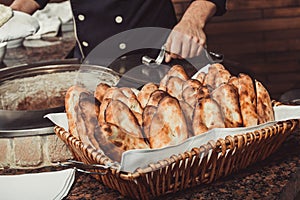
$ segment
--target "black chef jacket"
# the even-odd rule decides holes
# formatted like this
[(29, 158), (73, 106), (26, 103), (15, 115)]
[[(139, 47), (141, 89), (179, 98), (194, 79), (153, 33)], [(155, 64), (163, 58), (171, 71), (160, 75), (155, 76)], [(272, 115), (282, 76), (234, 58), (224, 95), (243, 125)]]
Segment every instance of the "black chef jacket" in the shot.
[[(142, 27), (162, 27), (171, 29), (177, 22), (175, 12), (171, 0), (100, 0), (96, 2), (95, 0), (71, 0), (71, 5), (76, 26), (76, 33), (78, 48), (80, 51), (82, 57), (84, 57), (97, 45), (109, 37), (126, 30)], [(210, 0), (217, 5), (217, 11), (216, 15), (221, 15), (225, 12), (226, 8), (225, 9), (226, 0)], [(48, 0), (36, 0), (42, 8), (47, 4)]]

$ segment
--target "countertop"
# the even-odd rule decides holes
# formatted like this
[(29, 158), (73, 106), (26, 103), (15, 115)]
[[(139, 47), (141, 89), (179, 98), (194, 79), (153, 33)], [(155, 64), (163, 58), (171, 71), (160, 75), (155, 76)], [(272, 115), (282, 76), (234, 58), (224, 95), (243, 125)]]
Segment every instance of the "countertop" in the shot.
[[(218, 180), (208, 185), (198, 186), (175, 193), (160, 197), (159, 199), (164, 200), (178, 199), (183, 200), (210, 199), (256, 199), (281, 200), (300, 199), (297, 195), (300, 190), (300, 132), (299, 129), (290, 136), (287, 139), (277, 151), (265, 160), (254, 164), (245, 169), (221, 179)], [(79, 172), (76, 172), (76, 179), (68, 195), (65, 199), (67, 200), (102, 199), (108, 200), (119, 199), (127, 200), (128, 198), (122, 196), (117, 192), (105, 186), (91, 175)], [(38, 172), (55, 171), (65, 169), (61, 167), (46, 167), (44, 168), (28, 170), (8, 169), (1, 170), (0, 174), (20, 174)]]
[[(298, 131), (292, 134), (275, 153), (265, 160), (261, 162), (252, 165), (246, 169), (228, 176), (211, 184), (203, 186), (198, 186), (182, 191), (164, 196), (159, 199), (238, 199), (300, 199), (297, 195), (300, 190), (300, 132), (298, 128)], [(45, 61), (65, 59), (73, 47), (75, 43), (74, 39), (71, 34), (56, 38), (53, 45), (42, 47), (20, 47), (13, 49), (8, 49), (4, 62), (1, 67), (9, 67), (15, 65)], [(107, 200), (114, 199), (128, 199), (122, 196), (117, 192), (110, 189), (102, 184), (91, 175), (76, 172), (76, 180), (69, 193), (65, 199), (69, 200), (80, 199), (103, 199)], [(61, 170), (63, 167), (47, 167), (43, 168), (29, 170), (7, 169), (1, 170), (0, 174), (22, 174), (26, 173), (50, 171)]]

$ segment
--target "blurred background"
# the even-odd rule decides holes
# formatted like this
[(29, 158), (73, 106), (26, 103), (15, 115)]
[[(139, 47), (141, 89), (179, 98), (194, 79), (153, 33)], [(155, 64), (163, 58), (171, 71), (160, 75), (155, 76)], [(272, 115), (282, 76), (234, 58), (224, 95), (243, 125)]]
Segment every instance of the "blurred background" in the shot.
[[(227, 13), (220, 17), (214, 17), (206, 27), (207, 41), (208, 49), (214, 52), (224, 54), (224, 64), (231, 72), (243, 72), (248, 74), (262, 82), (270, 92), (273, 99), (279, 100), (280, 96), (291, 90), (300, 89), (300, 0), (253, 0), (249, 1), (239, 0), (227, 0)], [(70, 45), (75, 45), (75, 40), (72, 39), (73, 35), (69, 33), (61, 47), (49, 47), (47, 51), (51, 52), (58, 48), (60, 52), (66, 52), (61, 55), (66, 56), (71, 48)], [(191, 0), (172, 0), (175, 9), (179, 21)], [(50, 2), (62, 2), (62, 0), (53, 0)], [(8, 5), (12, 0), (5, 0)], [(43, 57), (37, 60), (48, 59)], [(30, 55), (33, 61), (35, 58)], [(38, 54), (35, 51), (34, 55)]]
[[(225, 58), (224, 64), (228, 67), (236, 69), (250, 74), (257, 79), (263, 82), (270, 92), (272, 97), (276, 99), (286, 92), (293, 89), (300, 89), (300, 0), (253, 0), (249, 1), (239, 0), (227, 0), (227, 13), (221, 17), (216, 17), (206, 26), (207, 42), (209, 50), (224, 54)], [(178, 19), (180, 19), (182, 14), (187, 7), (189, 0), (173, 0), (174, 6), (177, 12)]]

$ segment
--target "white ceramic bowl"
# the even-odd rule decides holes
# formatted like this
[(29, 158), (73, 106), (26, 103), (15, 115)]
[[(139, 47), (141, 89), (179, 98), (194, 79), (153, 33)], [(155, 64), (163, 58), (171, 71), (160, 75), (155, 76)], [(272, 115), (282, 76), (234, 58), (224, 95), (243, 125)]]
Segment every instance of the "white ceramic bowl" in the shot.
[(7, 42), (0, 42), (0, 63), (2, 63), (4, 59), (6, 52), (7, 46)]

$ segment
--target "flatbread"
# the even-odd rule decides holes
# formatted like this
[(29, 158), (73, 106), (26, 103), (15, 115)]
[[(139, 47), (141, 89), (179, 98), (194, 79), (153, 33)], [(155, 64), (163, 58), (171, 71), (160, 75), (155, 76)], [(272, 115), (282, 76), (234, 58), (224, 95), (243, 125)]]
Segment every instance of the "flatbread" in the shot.
[(140, 126), (137, 119), (133, 113), (126, 104), (125, 105), (122, 101), (116, 100), (112, 100), (108, 105), (105, 111), (105, 122), (111, 123), (116, 125), (122, 129), (131, 134), (134, 134), (135, 137), (144, 137)]
[(241, 111), (243, 122), (243, 126), (247, 127), (251, 126), (255, 126), (258, 125), (257, 107), (256, 102), (256, 93), (255, 91), (253, 82), (250, 76), (240, 73), (238, 79), (238, 84), (236, 87), (238, 88), (240, 107), (241, 107)]
[(121, 162), (122, 154), (124, 152), (131, 149), (149, 149), (149, 145), (144, 141), (144, 138), (135, 137), (133, 133), (128, 133), (123, 129), (113, 124), (109, 123), (102, 123), (98, 128), (96, 131), (94, 136), (97, 141), (100, 145), (100, 147), (107, 156), (111, 159), (118, 162)]
[(220, 86), (212, 92), (212, 98), (220, 105), (221, 109), (223, 115), (226, 128), (241, 127), (243, 124), (243, 122), (240, 108), (238, 91), (237, 91), (236, 87), (230, 84), (223, 84)]
[(67, 90), (65, 98), (65, 108), (68, 121), (69, 129), (69, 131), (75, 138), (79, 139), (78, 125), (77, 124), (78, 122), (77, 115), (79, 111), (79, 98), (81, 93), (84, 92), (88, 92), (86, 89), (79, 86), (72, 86)]
[(106, 122), (105, 119), (105, 111), (107, 107), (112, 100), (111, 98), (107, 98), (103, 99), (103, 100), (99, 108), (98, 121), (100, 123)]
[(197, 74), (196, 77), (193, 78), (197, 80), (202, 84), (203, 84), (205, 79), (206, 73), (202, 72), (201, 72)]
[(210, 95), (210, 88), (209, 90), (208, 86), (200, 86), (202, 87), (197, 88), (199, 87), (193, 88), (195, 87), (187, 87), (184, 89), (182, 94), (184, 101), (188, 103), (193, 108), (194, 108), (198, 100), (205, 97)]
[(159, 103), (160, 100), (166, 96), (168, 96), (170, 95), (166, 92), (162, 90), (155, 90), (150, 96), (148, 101), (146, 105), (149, 106), (149, 105), (157, 107)]
[(114, 100), (118, 100), (122, 102), (128, 106), (133, 112), (134, 113), (138, 113), (142, 114), (142, 110), (143, 110), (135, 94), (130, 89), (126, 91), (125, 88), (119, 89), (121, 88), (115, 88), (111, 87), (113, 88), (109, 88), (103, 98), (104, 99), (108, 98)]
[(107, 90), (111, 88), (112, 87), (105, 83), (99, 83), (96, 87), (94, 94), (95, 98), (99, 99), (98, 100), (98, 101), (102, 102), (105, 95), (107, 91)]
[(142, 115), (142, 119), (143, 123), (142, 126), (144, 131), (145, 137), (148, 138), (150, 137), (150, 128), (152, 121), (153, 117), (156, 113), (157, 111), (157, 107), (149, 105), (145, 107)]
[(84, 123), (85, 128), (86, 129), (81, 132), (79, 132), (80, 139), (85, 143), (90, 145), (94, 147), (96, 149), (100, 149), (99, 144), (94, 137), (95, 130), (98, 125), (99, 125), (98, 122), (97, 117), (99, 113), (99, 106), (100, 104), (97, 99), (95, 99), (92, 93), (83, 92), (80, 94), (79, 101), (79, 109), (78, 115), (81, 115), (81, 117)]
[(143, 109), (145, 107), (149, 99), (151, 94), (156, 90), (158, 90), (158, 85), (154, 83), (150, 82), (152, 83), (148, 83), (144, 85), (140, 91), (137, 96), (137, 98), (140, 103)]
[(215, 79), (218, 73), (218, 68), (215, 66), (213, 65), (209, 67), (208, 72), (205, 77), (203, 83), (203, 85), (208, 86), (206, 85), (210, 86), (215, 89), (214, 85), (215, 83)]
[(195, 109), (194, 108), (193, 119), (193, 125), (194, 135), (198, 135), (203, 133), (207, 131), (208, 130), (215, 128), (224, 128), (225, 124), (221, 109), (221, 108), (217, 102), (211, 98), (210, 97), (206, 97), (198, 101), (198, 102)]
[(166, 89), (167, 83), (170, 77), (177, 77), (181, 79), (186, 81), (186, 80), (190, 79), (189, 78), (184, 69), (181, 65), (175, 65), (173, 66), (172, 66), (165, 76), (162, 78), (159, 85), (159, 89), (165, 91), (166, 91)]
[(192, 122), (193, 112), (193, 107), (191, 106), (186, 102), (181, 100), (182, 101), (179, 101), (180, 106), (184, 114), (185, 118), (189, 133), (189, 136), (193, 136), (194, 135), (193, 132)]
[(170, 77), (167, 82), (166, 89), (167, 93), (176, 98), (179, 100), (182, 100), (182, 91), (183, 85), (185, 81), (178, 77)]
[(170, 145), (176, 145), (187, 139), (188, 135), (188, 130), (184, 115), (177, 99), (170, 96), (165, 96), (159, 103), (156, 114), (153, 117), (151, 124), (149, 133), (150, 135), (149, 140), (151, 148), (159, 148), (164, 147)]
[(256, 90), (257, 104), (257, 108), (258, 120), (259, 124), (265, 123), (266, 122), (273, 121), (275, 120), (273, 107), (272, 106), (272, 102), (269, 94), (267, 90), (263, 85), (262, 83), (256, 80), (255, 81)]
[(230, 79), (231, 75), (229, 71), (225, 69), (220, 69), (219, 68), (218, 73), (215, 78), (215, 82), (214, 83), (213, 88), (217, 88), (218, 87), (224, 83), (228, 83), (229, 79)]

